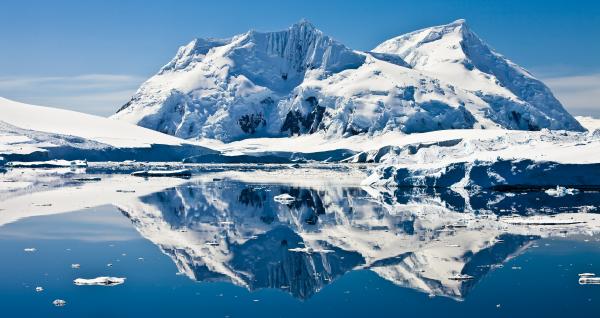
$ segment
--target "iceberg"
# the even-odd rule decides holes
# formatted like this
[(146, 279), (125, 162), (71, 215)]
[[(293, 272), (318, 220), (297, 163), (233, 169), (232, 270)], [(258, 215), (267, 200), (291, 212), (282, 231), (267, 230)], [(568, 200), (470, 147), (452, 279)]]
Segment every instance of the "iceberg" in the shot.
[(110, 286), (114, 286), (122, 284), (125, 282), (125, 278), (113, 277), (101, 276), (103, 277), (99, 277), (91, 279), (78, 278), (73, 281), (74, 284), (80, 286), (87, 285)]
[(180, 169), (176, 170), (150, 170), (136, 171), (130, 174), (133, 176), (142, 177), (189, 177), (193, 176), (191, 170), (187, 169)]

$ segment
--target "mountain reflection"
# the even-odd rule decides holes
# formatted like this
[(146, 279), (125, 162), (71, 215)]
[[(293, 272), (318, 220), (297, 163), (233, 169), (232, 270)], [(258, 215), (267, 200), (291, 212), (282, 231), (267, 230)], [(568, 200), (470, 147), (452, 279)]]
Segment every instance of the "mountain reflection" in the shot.
[[(287, 292), (300, 299), (307, 299), (337, 278), (352, 270), (370, 270), (394, 284), (430, 294), (463, 299), (481, 278), (510, 258), (517, 255), (539, 237), (586, 233), (596, 230), (591, 223), (584, 226), (523, 226), (502, 222), (501, 215), (518, 215), (529, 216), (533, 213), (553, 214), (578, 211), (599, 205), (600, 194), (591, 192), (556, 198), (541, 192), (502, 193), (497, 192), (460, 193), (451, 191), (415, 190), (379, 190), (371, 188), (326, 187), (306, 188), (283, 185), (263, 185), (232, 181), (194, 182), (141, 197), (136, 201), (120, 205), (121, 211), (130, 218), (140, 233), (155, 244), (174, 261), (180, 271), (196, 281), (227, 281), (249, 289), (274, 288)], [(274, 200), (280, 194), (292, 195), (294, 200), (284, 201)], [(469, 275), (469, 279), (455, 279), (459, 275)]]

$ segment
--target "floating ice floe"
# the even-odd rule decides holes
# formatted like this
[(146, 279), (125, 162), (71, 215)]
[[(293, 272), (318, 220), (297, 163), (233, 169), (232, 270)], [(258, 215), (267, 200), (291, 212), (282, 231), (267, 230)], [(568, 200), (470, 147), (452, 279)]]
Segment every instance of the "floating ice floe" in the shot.
[(110, 286), (113, 286), (122, 284), (125, 282), (125, 278), (102, 276), (104, 277), (99, 277), (91, 279), (78, 278), (73, 281), (75, 285), (81, 286), (86, 285)]
[(578, 281), (579, 284), (582, 285), (600, 285), (600, 277), (580, 277)]
[(562, 187), (563, 186), (558, 186), (554, 189), (549, 189), (545, 191), (545, 193), (551, 196), (556, 197), (563, 197), (567, 195), (573, 195), (578, 193), (579, 192), (577, 189)]
[(586, 223), (586, 221), (574, 219), (566, 219), (554, 218), (550, 216), (543, 216), (525, 217), (521, 217), (512, 216), (508, 217), (501, 217), (499, 220), (502, 222), (507, 223), (513, 225), (560, 225), (571, 225), (582, 224)]
[(33, 253), (31, 252), (35, 252), (38, 250), (35, 248), (24, 248), (24, 251), (26, 252)]
[(596, 276), (595, 273), (581, 273), (577, 275), (580, 277), (592, 277)]
[(35, 291), (38, 292), (42, 292), (44, 290), (43, 287), (39, 287), (39, 286), (35, 288)]
[(283, 193), (285, 194), (281, 194), (274, 197), (274, 201), (275, 201), (282, 204), (288, 204), (293, 202), (297, 199), (295, 197), (290, 195), (291, 194)]
[(457, 281), (470, 280), (474, 278), (475, 277), (465, 274), (457, 274), (448, 278), (451, 280), (455, 280)]
[(329, 253), (334, 252), (333, 250), (321, 249), (315, 249), (310, 247), (306, 247), (302, 248), (298, 247), (299, 248), (291, 248), (287, 250), (293, 252), (298, 252), (310, 254), (315, 253)]
[(180, 169), (176, 170), (150, 170), (136, 171), (130, 174), (133, 176), (146, 177), (191, 177), (192, 173), (189, 169)]
[(71, 268), (74, 269), (78, 269), (80, 268), (80, 264), (74, 263), (76, 264), (71, 264)]
[(600, 285), (600, 277), (595, 277), (595, 273), (581, 273), (577, 275), (579, 276), (578, 283), (581, 285)]
[(61, 307), (66, 305), (68, 303), (64, 300), (60, 299), (57, 299), (53, 301), (52, 304), (57, 307)]
[(14, 161), (6, 163), (6, 167), (21, 168), (67, 168), (71, 167), (76, 168), (83, 168), (88, 166), (87, 161), (81, 160), (67, 161), (69, 160), (51, 160), (47, 161), (38, 161), (24, 162)]

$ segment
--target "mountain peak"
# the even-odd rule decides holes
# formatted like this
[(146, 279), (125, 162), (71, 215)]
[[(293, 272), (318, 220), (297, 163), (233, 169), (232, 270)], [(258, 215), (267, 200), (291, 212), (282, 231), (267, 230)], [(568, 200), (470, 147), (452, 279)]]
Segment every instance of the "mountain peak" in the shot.
[(462, 19), (458, 19), (448, 24), (449, 25), (462, 26), (467, 24), (466, 19), (460, 18)]
[(316, 27), (308, 20), (304, 18), (301, 19), (301, 20), (291, 26), (290, 29), (299, 28), (316, 29)]

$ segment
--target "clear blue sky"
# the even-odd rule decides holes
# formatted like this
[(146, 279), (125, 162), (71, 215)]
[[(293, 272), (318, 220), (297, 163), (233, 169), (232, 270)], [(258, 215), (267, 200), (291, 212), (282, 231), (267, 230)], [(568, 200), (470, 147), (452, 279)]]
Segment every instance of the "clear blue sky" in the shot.
[[(473, 30), (498, 51), (547, 80), (560, 91), (566, 86), (573, 96), (560, 99), (574, 98), (572, 80), (583, 77), (582, 83), (592, 83), (591, 91), (600, 83), (600, 1), (555, 1), (551, 0), (491, 1), (425, 1), (311, 1), (307, 0), (285, 1), (134, 1), (118, 0), (90, 1), (55, 1), (5, 0), (0, 3), (0, 95), (25, 101), (70, 108), (104, 115), (112, 113), (144, 79), (152, 75), (173, 56), (178, 47), (197, 37), (227, 37), (250, 30), (280, 30), (305, 17), (320, 29), (352, 48), (366, 50), (391, 37), (420, 28), (449, 22), (464, 17)], [(574, 102), (585, 109), (585, 99)]]

